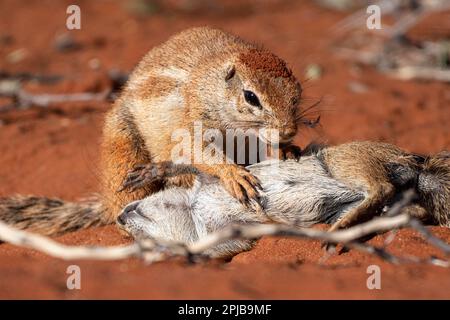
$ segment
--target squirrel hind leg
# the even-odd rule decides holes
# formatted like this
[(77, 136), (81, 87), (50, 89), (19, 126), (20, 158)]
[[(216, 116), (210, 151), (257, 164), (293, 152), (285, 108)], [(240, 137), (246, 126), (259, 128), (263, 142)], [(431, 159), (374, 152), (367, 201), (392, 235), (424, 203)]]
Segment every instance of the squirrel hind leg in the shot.
[(431, 224), (435, 225), (438, 224), (436, 220), (435, 222), (434, 216), (433, 218), (424, 207), (418, 204), (413, 204), (403, 208), (402, 213), (406, 213), (412, 217), (413, 217), (421, 221), (422, 223), (427, 224)]
[(385, 203), (389, 201), (393, 197), (395, 193), (395, 187), (390, 183), (379, 183), (371, 188), (367, 196), (361, 204), (351, 210), (340, 219), (331, 226), (329, 230), (330, 232), (335, 231), (339, 229), (346, 228), (350, 227), (356, 224), (370, 220), (372, 217), (376, 216)]

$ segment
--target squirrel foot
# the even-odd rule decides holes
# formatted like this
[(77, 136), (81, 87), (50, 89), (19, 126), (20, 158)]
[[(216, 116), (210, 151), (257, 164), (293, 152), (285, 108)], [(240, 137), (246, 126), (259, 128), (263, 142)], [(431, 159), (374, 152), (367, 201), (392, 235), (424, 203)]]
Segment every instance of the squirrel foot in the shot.
[(249, 209), (252, 200), (257, 206), (261, 207), (260, 202), (260, 195), (259, 190), (263, 190), (259, 180), (245, 168), (234, 164), (219, 164), (217, 165), (195, 165), (199, 170), (205, 173), (219, 178), (222, 184), (227, 191), (242, 204)]
[(172, 164), (173, 163), (166, 161), (162, 162), (145, 164), (134, 167), (132, 171), (128, 174), (119, 191), (123, 191), (127, 189), (132, 192), (154, 182), (158, 180), (162, 180), (166, 174), (167, 170), (171, 168)]
[(260, 195), (259, 190), (263, 190), (259, 180), (245, 168), (234, 165), (224, 167), (227, 168), (221, 172), (219, 175), (220, 180), (225, 188), (230, 194), (241, 202), (244, 206), (249, 207), (251, 200), (254, 200), (258, 205), (260, 200)]

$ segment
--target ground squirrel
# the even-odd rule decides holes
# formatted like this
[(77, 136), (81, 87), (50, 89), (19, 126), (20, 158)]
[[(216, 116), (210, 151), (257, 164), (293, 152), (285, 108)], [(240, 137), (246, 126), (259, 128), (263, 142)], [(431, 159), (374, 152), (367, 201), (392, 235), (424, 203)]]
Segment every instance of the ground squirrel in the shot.
[[(203, 27), (189, 29), (174, 36), (161, 45), (154, 48), (145, 56), (132, 73), (120, 96), (106, 116), (101, 147), (101, 205), (95, 202), (80, 204), (62, 202), (58, 200), (18, 197), (2, 200), (0, 206), (14, 211), (17, 219), (28, 217), (25, 222), (16, 224), (49, 234), (57, 234), (82, 227), (86, 223), (64, 223), (64, 221), (78, 222), (77, 213), (97, 219), (97, 223), (112, 223), (125, 205), (170, 186), (190, 187), (194, 179), (191, 174), (168, 177), (159, 175), (157, 179), (141, 180), (142, 188), (121, 190), (124, 182), (134, 167), (141, 165), (144, 170), (162, 172), (171, 161), (171, 152), (175, 143), (171, 137), (176, 129), (193, 130), (194, 121), (200, 121), (203, 129), (214, 128), (223, 131), (227, 129), (276, 129), (279, 133), (279, 143), (282, 157), (299, 157), (300, 148), (290, 144), (296, 133), (301, 115), (298, 111), (302, 90), (301, 86), (283, 60), (265, 49), (245, 41), (238, 37), (216, 29)], [(192, 165), (200, 171), (219, 178), (228, 192), (246, 205), (250, 199), (258, 199), (258, 180), (244, 168), (234, 163), (212, 164), (203, 161)], [(61, 221), (53, 227), (42, 228), (42, 224), (48, 225), (46, 218)], [(8, 214), (11, 222), (16, 219)]]
[[(163, 172), (166, 165), (171, 162), (171, 153), (177, 141), (173, 141), (172, 135), (177, 128), (193, 131), (194, 122), (201, 122), (203, 130), (210, 128), (218, 129), (225, 134), (225, 129), (277, 129), (284, 154), (298, 156), (299, 148), (290, 144), (297, 131), (298, 107), (301, 96), (301, 86), (283, 60), (268, 51), (222, 31), (209, 28), (193, 28), (177, 34), (161, 45), (152, 49), (142, 60), (132, 74), (118, 101), (107, 115), (102, 149), (103, 185), (102, 193), (109, 218), (115, 219), (124, 205), (160, 190), (167, 186), (178, 186), (191, 187), (193, 180), (191, 173), (168, 178), (160, 175), (158, 179), (142, 181), (146, 184), (138, 190), (118, 192), (127, 176), (134, 166), (145, 164), (144, 170)], [(193, 160), (192, 165), (200, 171), (219, 178), (228, 192), (243, 203), (258, 197), (258, 180), (243, 167), (233, 163), (209, 164), (204, 159), (198, 163)]]
[[(450, 227), (450, 153), (446, 152), (425, 158), (407, 153), (392, 145), (372, 142), (355, 142), (331, 147), (308, 147), (299, 161), (282, 161), (277, 164), (277, 174), (273, 174), (272, 162), (263, 162), (247, 167), (260, 180), (265, 191), (262, 200), (266, 215), (255, 214), (253, 209), (240, 206), (237, 201), (228, 196), (220, 184), (200, 174), (192, 189), (172, 188), (132, 203), (125, 207), (118, 219), (120, 225), (136, 238), (146, 237), (190, 243), (210, 233), (218, 230), (232, 223), (283, 223), (306, 227), (316, 223), (334, 223), (332, 229), (350, 226), (368, 219), (382, 212), (385, 206), (389, 206), (403, 189), (415, 188), (418, 198), (403, 210), (422, 220)], [(252, 248), (253, 241), (236, 241), (227, 242), (207, 252), (217, 257), (225, 257)], [(167, 170), (180, 173), (191, 170), (187, 167), (175, 167)]]

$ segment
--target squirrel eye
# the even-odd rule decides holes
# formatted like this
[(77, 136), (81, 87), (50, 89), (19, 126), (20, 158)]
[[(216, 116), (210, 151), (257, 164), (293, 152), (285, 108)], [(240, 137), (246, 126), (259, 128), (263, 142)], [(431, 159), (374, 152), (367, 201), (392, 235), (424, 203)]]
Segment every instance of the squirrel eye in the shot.
[(246, 102), (253, 106), (261, 108), (261, 105), (259, 100), (255, 93), (251, 92), (253, 91), (244, 90), (244, 95)]

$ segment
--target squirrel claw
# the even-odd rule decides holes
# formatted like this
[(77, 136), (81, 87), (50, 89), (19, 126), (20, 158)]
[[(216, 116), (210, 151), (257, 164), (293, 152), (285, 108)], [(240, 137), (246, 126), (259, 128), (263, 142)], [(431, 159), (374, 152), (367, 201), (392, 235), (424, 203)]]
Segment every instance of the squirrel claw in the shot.
[(165, 163), (149, 163), (151, 164), (140, 165), (136, 166), (127, 176), (121, 187), (118, 191), (120, 192), (128, 189), (129, 192), (133, 192), (163, 177), (166, 168)]
[(247, 208), (251, 208), (252, 201), (256, 203), (261, 207), (260, 203), (260, 192), (259, 192), (262, 188), (260, 181), (248, 171), (244, 168), (238, 167), (237, 168), (233, 167), (230, 171), (224, 173), (221, 179), (224, 186), (230, 194), (238, 200), (241, 204)]

